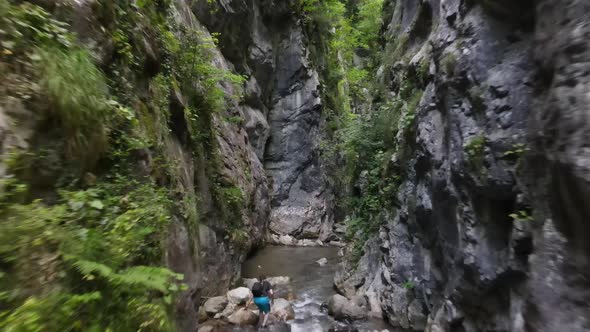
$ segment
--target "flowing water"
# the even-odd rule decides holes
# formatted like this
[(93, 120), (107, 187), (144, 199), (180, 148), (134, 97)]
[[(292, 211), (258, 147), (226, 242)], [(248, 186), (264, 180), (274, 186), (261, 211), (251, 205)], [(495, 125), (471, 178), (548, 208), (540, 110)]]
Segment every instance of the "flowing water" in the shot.
[[(269, 246), (258, 252), (244, 263), (242, 270), (243, 278), (254, 278), (261, 274), (268, 276), (289, 276), (291, 280), (290, 284), (284, 289), (278, 289), (277, 297), (289, 298), (294, 305), (296, 318), (289, 322), (292, 332), (320, 332), (327, 331), (332, 327), (346, 325), (336, 321), (327, 314), (327, 310), (322, 310), (321, 304), (327, 302), (330, 296), (336, 293), (333, 287), (333, 278), (340, 258), (337, 253), (339, 248), (329, 247), (303, 247)], [(359, 331), (397, 331), (389, 326), (383, 320), (371, 318), (365, 321), (357, 322), (353, 324)], [(327, 258), (328, 263), (321, 267), (316, 261), (321, 258)]]

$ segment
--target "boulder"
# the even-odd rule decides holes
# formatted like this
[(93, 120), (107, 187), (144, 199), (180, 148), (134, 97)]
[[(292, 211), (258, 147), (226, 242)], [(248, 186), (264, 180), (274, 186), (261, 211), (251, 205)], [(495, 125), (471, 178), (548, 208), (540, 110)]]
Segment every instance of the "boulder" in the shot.
[(238, 305), (230, 302), (221, 313), (218, 314), (214, 317), (217, 319), (225, 317), (227, 318), (228, 317), (232, 314), (238, 309)]
[(218, 297), (213, 297), (208, 299), (204, 304), (203, 307), (208, 316), (212, 316), (216, 315), (218, 313), (222, 312), (227, 305), (228, 304), (228, 300), (227, 296), (216, 296)]
[(244, 309), (245, 308), (240, 308), (235, 312), (231, 314), (228, 318), (228, 320), (231, 324), (240, 326), (255, 325), (258, 321), (258, 315), (250, 310)]
[(336, 294), (331, 297), (328, 302), (328, 313), (338, 320), (348, 319), (355, 320), (366, 318), (367, 314), (367, 310), (357, 305), (342, 295)]
[(198, 322), (201, 323), (207, 320), (208, 318), (208, 316), (204, 308), (204, 306), (200, 306), (198, 312)]
[[(341, 319), (345, 319), (358, 320), (363, 319), (367, 317), (367, 311), (363, 308), (360, 307), (356, 305), (351, 302), (349, 302), (342, 308), (341, 315)], [(338, 319), (339, 319), (339, 316), (334, 316)]]
[(297, 242), (297, 240), (293, 237), (289, 235), (280, 235), (278, 239), (278, 243), (284, 245), (295, 245)]
[(252, 286), (259, 280), (256, 278), (243, 278), (242, 281), (243, 286), (248, 287), (246, 288), (252, 289)]
[(227, 292), (227, 297), (230, 303), (241, 305), (247, 303), (247, 302), (251, 297), (252, 299), (252, 294), (249, 288), (243, 287), (238, 287), (238, 288), (231, 290)]
[(290, 325), (286, 323), (281, 321), (276, 321), (278, 322), (269, 323), (267, 327), (268, 328), (262, 329), (259, 331), (272, 332), (289, 332), (291, 331), (291, 327)]
[(204, 325), (206, 326), (202, 326), (198, 328), (197, 332), (212, 332), (214, 331), (214, 327), (210, 325)]
[(286, 276), (278, 276), (276, 277), (272, 277), (265, 279), (273, 286), (286, 285), (290, 283), (291, 282), (290, 277)]
[(309, 239), (301, 239), (303, 240), (299, 240), (296, 245), (301, 246), (307, 247), (312, 246), (317, 246), (317, 245), (316, 241)]
[(271, 313), (275, 315), (278, 318), (284, 321), (294, 319), (295, 317), (295, 312), (291, 303), (285, 299), (279, 298), (273, 301), (271, 308)]
[(323, 266), (327, 264), (328, 262), (327, 258), (323, 257), (324, 258), (321, 258), (315, 262), (317, 263), (321, 266)]
[(359, 295), (355, 295), (350, 298), (350, 301), (356, 305), (362, 308), (368, 308), (368, 303), (366, 298), (364, 297), (366, 296)]

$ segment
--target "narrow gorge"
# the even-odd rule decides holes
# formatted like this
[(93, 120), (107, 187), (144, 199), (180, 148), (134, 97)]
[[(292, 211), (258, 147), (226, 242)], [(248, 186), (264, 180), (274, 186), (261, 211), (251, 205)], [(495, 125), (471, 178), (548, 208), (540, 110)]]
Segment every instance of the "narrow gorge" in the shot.
[[(242, 284), (243, 273), (295, 271), (302, 280), (290, 280), (298, 296), (329, 296), (331, 285), (312, 283), (330, 281), (343, 300), (362, 304), (362, 315), (350, 313), (323, 315), (321, 326), (309, 323), (325, 310), (316, 302), (311, 312), (271, 331), (374, 331), (477, 332), (590, 331), (588, 227), (590, 192), (590, 3), (581, 0), (0, 0), (0, 330), (14, 332), (43, 331), (204, 331), (203, 303)], [(253, 327), (237, 330), (226, 322), (214, 331), (254, 331)], [(321, 254), (330, 259), (309, 270)]]

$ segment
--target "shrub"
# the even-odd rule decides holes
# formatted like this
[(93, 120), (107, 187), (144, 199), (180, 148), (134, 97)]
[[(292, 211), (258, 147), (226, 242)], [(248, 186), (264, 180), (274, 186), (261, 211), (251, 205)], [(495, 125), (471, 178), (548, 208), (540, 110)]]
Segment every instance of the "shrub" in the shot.
[(465, 145), (464, 150), (467, 155), (467, 159), (473, 170), (478, 171), (483, 171), (484, 168), (485, 150), (486, 139), (485, 136), (480, 135), (473, 138)]
[(108, 103), (108, 89), (103, 74), (94, 64), (88, 52), (82, 49), (64, 50), (54, 47), (39, 50), (40, 58), (38, 69), (42, 73), (41, 84), (47, 94), (51, 114), (57, 118), (65, 136), (67, 145), (67, 151), (70, 156), (82, 156), (92, 159), (106, 150), (107, 142), (107, 126), (113, 115), (112, 110)]
[(111, 183), (102, 183), (91, 189), (79, 191), (62, 191), (58, 203), (50, 207), (40, 200), (26, 204), (10, 203), (10, 197), (4, 196), (0, 210), (0, 262), (9, 278), (0, 278), (0, 329), (7, 331), (126, 331), (135, 330), (170, 331), (174, 328), (167, 310), (173, 295), (184, 286), (177, 284), (183, 277), (165, 268), (149, 265), (159, 261), (162, 255), (160, 247), (167, 228), (170, 203), (166, 193), (149, 184), (143, 184), (119, 176)]

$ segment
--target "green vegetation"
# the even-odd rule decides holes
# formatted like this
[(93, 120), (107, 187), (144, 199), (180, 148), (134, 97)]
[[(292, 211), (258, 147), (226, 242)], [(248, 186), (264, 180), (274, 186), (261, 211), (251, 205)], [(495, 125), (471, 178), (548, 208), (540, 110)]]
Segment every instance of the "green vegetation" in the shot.
[(47, 205), (38, 199), (29, 203), (22, 197), (26, 192), (26, 186), (10, 183), (0, 201), (0, 214), (3, 221), (0, 225), (0, 256), (4, 278), (0, 279), (0, 300), (3, 309), (0, 313), (0, 327), (6, 331), (30, 331), (133, 330), (142, 325), (146, 330), (171, 330), (172, 326), (168, 313), (173, 294), (185, 286), (176, 282), (183, 277), (164, 268), (151, 265), (161, 258), (159, 234), (165, 233), (169, 218), (170, 202), (165, 192), (148, 183), (143, 183), (120, 176), (87, 189), (78, 191), (61, 190), (57, 204)]
[[(0, 71), (2, 75), (0, 107), (10, 98), (16, 99), (35, 114), (36, 128), (30, 147), (15, 146), (1, 157), (8, 170), (0, 185), (0, 331), (175, 331), (172, 305), (178, 292), (184, 290), (183, 276), (163, 267), (163, 249), (172, 217), (186, 223), (191, 237), (196, 236), (199, 198), (189, 189), (194, 183), (185, 183), (179, 158), (171, 154), (166, 144), (174, 134), (193, 155), (207, 161), (205, 166), (216, 205), (223, 207), (224, 220), (232, 222), (227, 241), (239, 247), (248, 247), (248, 231), (242, 226), (241, 212), (247, 199), (240, 189), (229, 183), (219, 184), (219, 161), (212, 118), (225, 110), (226, 103), (238, 98), (243, 78), (213, 65), (216, 36), (177, 26), (170, 12), (171, 0), (124, 0), (96, 2), (91, 9), (102, 25), (102, 37), (112, 39), (113, 56), (97, 67), (95, 54), (81, 45), (66, 23), (59, 20), (48, 10), (29, 2), (0, 0)], [(236, 96), (226, 96), (220, 84), (236, 85)], [(65, 3), (60, 9), (61, 18), (69, 9)]]
[(520, 210), (516, 212), (509, 215), (510, 218), (512, 218), (512, 220), (516, 222), (516, 221), (520, 222), (521, 221), (534, 221), (534, 220), (529, 211), (524, 210)]
[(453, 76), (455, 72), (458, 62), (456, 55), (452, 53), (447, 53), (442, 59), (441, 61), (441, 65), (445, 73), (449, 76)]
[(524, 154), (529, 151), (531, 150), (525, 145), (527, 144), (520, 143), (514, 145), (511, 150), (506, 151), (504, 154), (505, 157), (513, 157), (519, 158)]
[(403, 166), (392, 160), (399, 160), (412, 149), (409, 143), (416, 126), (415, 121), (423, 94), (423, 89), (427, 84), (430, 59), (428, 54), (412, 71), (405, 68), (395, 71), (394, 88), (381, 86), (375, 79), (377, 71), (377, 64), (384, 64), (385, 75), (391, 75), (394, 64), (402, 60), (408, 63), (408, 35), (398, 28), (394, 40), (388, 41), (386, 50), (380, 50), (379, 33), (382, 27), (382, 17), (383, 0), (364, 0), (351, 4), (345, 1), (333, 0), (302, 0), (300, 9), (308, 28), (308, 34), (319, 40), (312, 45), (325, 45), (321, 52), (325, 57), (315, 54), (316, 62), (324, 65), (321, 77), (325, 88), (323, 92), (326, 107), (328, 136), (322, 144), (322, 151), (332, 174), (331, 180), (339, 193), (337, 204), (348, 214), (347, 238), (354, 243), (351, 261), (356, 263), (362, 255), (366, 240), (375, 235), (386, 218), (385, 214), (393, 205), (402, 176)]
[(409, 291), (414, 289), (415, 287), (415, 283), (410, 280), (407, 281), (402, 284), (402, 286), (403, 288)]
[(477, 85), (473, 85), (475, 86), (470, 87), (468, 91), (468, 95), (474, 111), (479, 114), (484, 114), (485, 110), (484, 96), (484, 92), (481, 86)]
[(474, 171), (482, 172), (484, 170), (485, 152), (486, 137), (482, 135), (478, 136), (474, 137), (464, 146), (464, 150), (467, 156), (467, 161)]
[(103, 75), (93, 63), (87, 51), (79, 48), (61, 50), (57, 48), (40, 49), (39, 71), (41, 75), (41, 86), (47, 94), (52, 118), (58, 119), (59, 125), (63, 130), (67, 145), (68, 154), (74, 157), (85, 156), (85, 151), (92, 150), (99, 156), (106, 150), (107, 138), (106, 130), (114, 115), (114, 109), (108, 102), (108, 89)]

